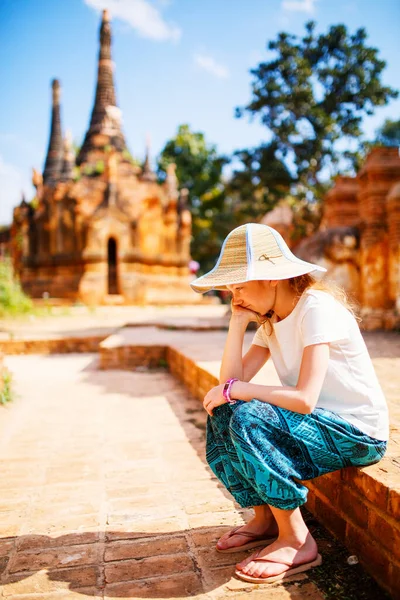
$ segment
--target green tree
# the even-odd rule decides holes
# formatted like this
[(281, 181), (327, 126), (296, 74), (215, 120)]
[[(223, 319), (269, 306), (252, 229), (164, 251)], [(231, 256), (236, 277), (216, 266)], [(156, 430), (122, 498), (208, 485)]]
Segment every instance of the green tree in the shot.
[(15, 278), (10, 258), (7, 258), (0, 260), (0, 317), (13, 316), (21, 315), (32, 311), (33, 306), (30, 298), (25, 295), (18, 280)]
[(225, 201), (225, 189), (222, 180), (223, 167), (229, 162), (227, 158), (218, 154), (216, 147), (207, 143), (203, 133), (191, 131), (189, 125), (183, 124), (178, 129), (176, 136), (167, 142), (159, 157), (158, 164), (158, 176), (161, 181), (165, 180), (167, 166), (172, 163), (176, 163), (176, 173), (180, 188), (187, 188), (189, 192), (188, 198), (193, 220), (193, 225), (191, 251), (193, 258), (200, 262), (202, 270), (206, 270), (219, 251), (222, 239), (230, 229), (231, 217), (224, 211)]
[(382, 126), (377, 130), (376, 135), (376, 142), (385, 146), (400, 146), (400, 119), (396, 120), (386, 119)]
[(294, 179), (298, 186), (294, 193), (302, 200), (320, 200), (325, 192), (324, 178), (329, 171), (332, 176), (343, 166), (338, 164), (344, 158), (357, 160), (357, 152), (347, 151), (345, 155), (338, 147), (338, 142), (359, 140), (362, 136), (361, 125), (364, 116), (373, 114), (375, 107), (386, 105), (391, 98), (396, 98), (399, 92), (381, 83), (381, 75), (386, 63), (378, 58), (378, 50), (366, 44), (367, 33), (363, 28), (350, 35), (345, 25), (340, 24), (330, 27), (327, 33), (318, 35), (315, 31), (316, 23), (311, 21), (306, 24), (306, 33), (302, 38), (282, 32), (267, 47), (276, 55), (271, 60), (261, 63), (251, 71), (253, 77), (251, 102), (244, 108), (237, 108), (237, 116), (248, 114), (259, 117), (264, 125), (270, 130), (273, 143), (292, 171)]
[(278, 202), (289, 194), (292, 181), (292, 177), (283, 160), (278, 158), (278, 148), (276, 143), (272, 142), (253, 149), (238, 150), (234, 153), (234, 157), (241, 162), (240, 167), (234, 170), (229, 180), (226, 184), (226, 193), (230, 200), (235, 217), (235, 221), (237, 225), (247, 222), (257, 220), (273, 209)]

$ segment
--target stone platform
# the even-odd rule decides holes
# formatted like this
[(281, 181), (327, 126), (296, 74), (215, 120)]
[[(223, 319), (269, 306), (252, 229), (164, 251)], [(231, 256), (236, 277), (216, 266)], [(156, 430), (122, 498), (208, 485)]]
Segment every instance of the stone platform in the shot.
[[(358, 554), (361, 561), (382, 586), (392, 592), (400, 589), (400, 409), (398, 401), (398, 371), (400, 364), (400, 337), (395, 333), (388, 334), (366, 333), (365, 338), (378, 375), (380, 379), (389, 404), (391, 420), (391, 436), (386, 455), (378, 464), (363, 469), (349, 468), (314, 479), (306, 484), (310, 491), (306, 507), (315, 515), (340, 539), (354, 552)], [(100, 365), (102, 369), (118, 368), (134, 369), (141, 365), (152, 368), (158, 364), (168, 364), (171, 373), (183, 382), (194, 396), (201, 400), (212, 386), (217, 385), (220, 360), (227, 332), (192, 333), (173, 331), (167, 332), (154, 328), (150, 329), (126, 327), (111, 336), (100, 344)], [(274, 385), (281, 385), (271, 361), (253, 378), (255, 383)], [(249, 332), (245, 335), (244, 352), (250, 345), (253, 334)]]
[(231, 527), (243, 523), (249, 512), (240, 509), (211, 473), (204, 458), (205, 413), (198, 400), (163, 369), (136, 372), (99, 370), (97, 354), (69, 354), (48, 356), (12, 356), (5, 360), (15, 376), (16, 400), (0, 410), (0, 483), (2, 491), (0, 503), (0, 597), (6, 600), (81, 600), (92, 598), (118, 599), (193, 598), (200, 600), (262, 600), (322, 600), (326, 598), (357, 600), (384, 600), (387, 596), (365, 573), (359, 564), (348, 564), (350, 553), (337, 542), (308, 514), (306, 518), (324, 557), (324, 565), (305, 574), (299, 574), (284, 584), (253, 586), (232, 577), (234, 563), (245, 553), (221, 555), (213, 549), (217, 538)]
[[(203, 398), (208, 389), (216, 383), (226, 332), (214, 330), (222, 324), (225, 307), (211, 307), (213, 314), (206, 311), (199, 317), (189, 312), (182, 312), (179, 307), (172, 310), (129, 313), (132, 327), (118, 327), (123, 321), (128, 322), (127, 311), (115, 306), (112, 311), (89, 316), (77, 314), (60, 319), (9, 325), (9, 330), (3, 329), (3, 347), (18, 343), (20, 352), (31, 352), (36, 349), (46, 347), (50, 354), (66, 340), (73, 334), (80, 344), (78, 350), (82, 352), (89, 340), (98, 333), (98, 353), (89, 355), (6, 357), (6, 363), (16, 375), (18, 397), (15, 402), (0, 409), (0, 437), (3, 441), (3, 489), (7, 488), (4, 503), (0, 503), (0, 512), (8, 513), (5, 520), (0, 519), (4, 526), (10, 516), (11, 529), (2, 532), (3, 537), (0, 547), (0, 570), (7, 565), (8, 552), (19, 552), (18, 539), (20, 532), (15, 521), (14, 499), (18, 498), (17, 511), (22, 488), (26, 485), (25, 476), (29, 478), (27, 488), (36, 487), (32, 495), (29, 489), (22, 518), (29, 529), (32, 516), (30, 501), (41, 502), (44, 481), (29, 483), (31, 470), (34, 481), (40, 463), (50, 460), (44, 454), (55, 454), (41, 442), (49, 433), (47, 429), (57, 430), (59, 422), (60, 453), (63, 441), (69, 447), (69, 437), (76, 440), (76, 448), (64, 457), (63, 466), (57, 465), (52, 473), (57, 477), (73, 480), (78, 490), (85, 482), (84, 473), (91, 479), (91, 461), (85, 462), (95, 451), (90, 444), (99, 446), (99, 434), (94, 435), (93, 424), (104, 429), (113, 428), (132, 411), (132, 427), (129, 418), (127, 428), (131, 427), (133, 444), (126, 451), (126, 459), (134, 465), (137, 459), (139, 466), (148, 454), (140, 443), (135, 442), (136, 426), (152, 438), (152, 426), (141, 421), (134, 406), (143, 411), (148, 397), (167, 398), (175, 415), (183, 405), (187, 415), (179, 420), (179, 426), (175, 431), (179, 439), (183, 432), (190, 446), (181, 447), (182, 457), (191, 455), (190, 445), (194, 448), (203, 462), (203, 468), (207, 470), (201, 450), (204, 445), (204, 413), (198, 400)], [(386, 458), (377, 465), (363, 469), (349, 469), (309, 482), (310, 490), (308, 508), (338, 537), (346, 542), (348, 550), (342, 549), (342, 561), (335, 585), (351, 585), (354, 567), (343, 576), (339, 573), (349, 552), (356, 554), (377, 580), (389, 590), (400, 590), (399, 584), (400, 436), (400, 407), (398, 401), (398, 387), (400, 363), (400, 337), (394, 333), (364, 333), (373, 362), (389, 403), (392, 425), (391, 440)], [(248, 597), (248, 589), (230, 589), (227, 581), (211, 590), (207, 581), (201, 577), (200, 598), (229, 597), (237, 598)], [(219, 509), (206, 504), (210, 489), (202, 483), (196, 487), (198, 501), (204, 504), (204, 528), (213, 527), (208, 522)], [(135, 574), (129, 584), (139, 579), (141, 586), (138, 595), (127, 593), (126, 597), (155, 597), (152, 577)], [(73, 517), (73, 507), (69, 499), (63, 507), (51, 507), (49, 520), (58, 522), (61, 529), (68, 528), (67, 504)], [(369, 581), (365, 595), (352, 595), (349, 588), (345, 596), (326, 595), (329, 598), (345, 597), (353, 600), (385, 598), (385, 594)], [(125, 497), (121, 487), (128, 487), (129, 503), (144, 492), (141, 477), (144, 473), (144, 468), (130, 487), (125, 476), (118, 493)], [(253, 381), (274, 385), (280, 383), (270, 360)], [(43, 597), (28, 586), (11, 592), (26, 600)], [(170, 589), (170, 596), (163, 595), (163, 574), (157, 574), (157, 585), (161, 585), (161, 597), (189, 597), (180, 592), (176, 594), (166, 581), (165, 595)], [(290, 598), (314, 598), (300, 581), (301, 590), (291, 589)], [(77, 538), (67, 536), (54, 544), (50, 541), (50, 547), (75, 546)], [(166, 366), (194, 395), (186, 402), (188, 394), (166, 374)], [(159, 469), (153, 460), (151, 467), (155, 475), (148, 484), (146, 493), (158, 485)], [(328, 561), (329, 570), (335, 572), (337, 559), (329, 558), (329, 552), (323, 542), (324, 565)], [(91, 562), (102, 565), (98, 573), (105, 573), (105, 560), (100, 552)], [(172, 397), (164, 394), (164, 384), (171, 387), (178, 400), (176, 406)], [(103, 596), (107, 580), (104, 576), (95, 582), (102, 582), (97, 594)], [(193, 442), (189, 434), (198, 430), (203, 432), (203, 437)], [(104, 404), (113, 406), (118, 397), (122, 402), (116, 404), (113, 412), (105, 413)], [(244, 350), (250, 345), (253, 333), (249, 332), (245, 335)], [(88, 525), (94, 525), (100, 533), (93, 543), (105, 539), (97, 522)], [(22, 441), (20, 446), (7, 446), (13, 436)], [(75, 534), (87, 520), (75, 519)], [(158, 413), (152, 410), (152, 422), (157, 432)], [(87, 507), (81, 510), (91, 512), (85, 497), (86, 491), (82, 489), (82, 502)], [(45, 414), (43, 433), (36, 419)], [(18, 423), (26, 410), (28, 415), (21, 430)], [(168, 523), (173, 511), (158, 517)], [(86, 527), (80, 543), (92, 543), (91, 537), (86, 542)], [(47, 590), (45, 594), (55, 594), (55, 598), (65, 597), (58, 592)], [(264, 597), (254, 587), (250, 594), (255, 597)], [(79, 463), (76, 479), (72, 474), (75, 462)], [(214, 555), (215, 565), (221, 565), (221, 555)], [(70, 485), (64, 488), (68, 497), (74, 486)], [(68, 369), (62, 375), (63, 365), (76, 365)], [(207, 478), (219, 487), (209, 471)], [(55, 421), (48, 423), (47, 414), (52, 414)], [(118, 444), (119, 434), (116, 429), (114, 442)], [(43, 448), (43, 453), (35, 455), (36, 448)], [(72, 414), (65, 420), (68, 405)], [(328, 573), (324, 572), (322, 579), (329, 581)], [(235, 506), (233, 512), (245, 517)], [(194, 572), (199, 581), (198, 572), (195, 561)], [(336, 542), (329, 542), (335, 548), (341, 546)], [(285, 598), (290, 596), (277, 594), (276, 598)], [(67, 353), (74, 349), (67, 344)], [(77, 587), (86, 587), (78, 580)], [(369, 595), (368, 589), (375, 590), (373, 595)], [(32, 433), (28, 427), (32, 418)], [(90, 441), (87, 446), (83, 443), (86, 438)], [(184, 480), (187, 476), (182, 470), (181, 475)], [(158, 404), (152, 400), (152, 407)], [(8, 468), (8, 461), (14, 466)]]

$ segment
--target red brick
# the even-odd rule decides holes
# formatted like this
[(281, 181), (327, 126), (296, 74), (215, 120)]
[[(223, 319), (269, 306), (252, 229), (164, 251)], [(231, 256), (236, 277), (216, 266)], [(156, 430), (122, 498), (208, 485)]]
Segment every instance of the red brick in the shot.
[(350, 467), (342, 470), (342, 478), (348, 485), (357, 489), (371, 502), (384, 511), (387, 509), (388, 489), (382, 482), (382, 473), (377, 464), (369, 467), (364, 471), (357, 468)]
[(15, 546), (15, 539), (10, 539), (12, 540), (1, 540), (0, 543), (0, 557), (9, 556), (14, 548)]
[(317, 496), (315, 500), (315, 514), (330, 531), (341, 540), (345, 539), (346, 525), (346, 520), (340, 515), (335, 506), (330, 503), (325, 501), (320, 497)]
[(197, 550), (197, 556), (199, 564), (201, 568), (208, 567), (212, 568), (217, 567), (230, 565), (232, 569), (235, 564), (244, 558), (242, 549), (241, 551), (239, 548), (237, 552), (224, 554), (217, 551), (213, 545), (209, 547), (204, 547)]
[(22, 580), (20, 574), (7, 575), (7, 577), (3, 576), (2, 585), (3, 596), (7, 597), (16, 594), (31, 594), (36, 593), (41, 595), (42, 593), (63, 590), (68, 586), (71, 589), (78, 589), (84, 587), (91, 587), (96, 586), (100, 580), (99, 576), (100, 574), (98, 567), (91, 566), (68, 569), (33, 572), (25, 572)]
[(338, 499), (339, 491), (341, 484), (341, 476), (339, 471), (335, 473), (330, 473), (316, 478), (312, 480), (312, 482), (316, 489), (322, 492), (332, 503), (336, 504)]
[(360, 528), (352, 525), (351, 523), (347, 523), (346, 534), (347, 545), (354, 554), (356, 554), (360, 561), (368, 572), (383, 586), (387, 585), (389, 575), (391, 560), (382, 547), (372, 540), (367, 533)]
[(195, 529), (191, 531), (191, 537), (195, 545), (199, 547), (204, 547), (205, 546), (209, 548), (214, 546), (220, 537), (225, 533), (231, 529), (228, 527), (223, 528), (219, 527), (208, 529)]
[(99, 532), (94, 531), (92, 532), (84, 532), (80, 533), (76, 532), (68, 534), (53, 537), (44, 535), (23, 535), (18, 538), (16, 544), (19, 551), (24, 550), (37, 549), (42, 548), (46, 549), (51, 547), (76, 545), (81, 544), (88, 544), (96, 542), (99, 540)]
[(58, 581), (68, 582), (71, 589), (97, 585), (100, 579), (100, 571), (98, 566), (91, 566), (89, 567), (82, 567), (69, 569), (55, 570), (48, 570), (48, 578)]
[(112, 583), (116, 582), (164, 576), (185, 571), (191, 571), (193, 568), (193, 564), (188, 554), (183, 553), (164, 556), (154, 556), (140, 560), (131, 560), (121, 561), (114, 563), (109, 563), (105, 565), (105, 578), (107, 583)]
[(157, 555), (181, 553), (187, 552), (188, 548), (186, 540), (184, 536), (179, 536), (175, 537), (169, 536), (163, 538), (157, 537), (138, 541), (136, 540), (131, 542), (123, 541), (119, 541), (107, 544), (105, 550), (105, 555), (104, 559), (106, 562), (127, 559), (139, 559), (146, 558)]
[(346, 519), (350, 518), (355, 524), (366, 528), (368, 525), (368, 521), (369, 513), (367, 505), (363, 501), (363, 497), (356, 493), (353, 493), (349, 487), (342, 485), (339, 496), (339, 507)]
[(397, 489), (390, 489), (388, 495), (388, 513), (400, 522), (400, 488)]
[(198, 576), (193, 573), (184, 573), (182, 574), (176, 574), (171, 577), (162, 578), (157, 577), (156, 579), (113, 583), (105, 585), (105, 598), (176, 598), (187, 598), (202, 593), (202, 586)]
[(389, 575), (389, 579), (387, 583), (387, 589), (391, 592), (393, 600), (400, 600), (400, 563), (393, 561), (390, 567)]
[(177, 518), (161, 518), (159, 519), (139, 522), (136, 520), (125, 522), (118, 525), (118, 529), (115, 528), (115, 525), (106, 525), (106, 539), (109, 541), (121, 539), (132, 539), (149, 537), (155, 534), (175, 533), (184, 530), (186, 525)]
[(396, 559), (400, 561), (400, 523), (389, 517), (386, 518), (371, 509), (368, 527), (368, 531), (377, 542), (379, 544), (383, 545)]
[(28, 571), (53, 568), (70, 567), (80, 565), (97, 564), (100, 560), (100, 546), (96, 544), (87, 545), (69, 546), (65, 548), (62, 547), (44, 550), (24, 552), (17, 552), (11, 559), (8, 568), (9, 572), (12, 573), (29, 570)]

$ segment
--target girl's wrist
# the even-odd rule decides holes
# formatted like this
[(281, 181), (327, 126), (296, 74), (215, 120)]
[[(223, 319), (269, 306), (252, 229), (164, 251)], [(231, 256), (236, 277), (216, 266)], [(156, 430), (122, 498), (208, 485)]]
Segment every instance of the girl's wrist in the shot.
[(246, 315), (238, 315), (232, 314), (231, 317), (230, 321), (232, 324), (247, 327), (250, 321), (250, 318)]
[(245, 399), (240, 396), (243, 396), (243, 386), (247, 383), (240, 380), (236, 380), (238, 381), (233, 382), (230, 389), (230, 395), (232, 399), (243, 400)]

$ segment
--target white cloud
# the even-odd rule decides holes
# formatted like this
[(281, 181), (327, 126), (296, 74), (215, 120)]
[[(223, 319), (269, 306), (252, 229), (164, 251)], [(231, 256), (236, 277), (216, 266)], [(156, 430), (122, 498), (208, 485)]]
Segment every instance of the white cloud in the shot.
[(84, 0), (87, 5), (97, 10), (101, 10), (106, 9), (110, 11), (111, 18), (117, 18), (129, 24), (140, 36), (157, 41), (178, 41), (181, 36), (181, 31), (176, 25), (166, 22), (158, 9), (147, 0)]
[(194, 59), (195, 63), (201, 68), (219, 78), (229, 78), (229, 72), (227, 68), (222, 65), (217, 63), (213, 57), (201, 54), (195, 54)]
[(282, 9), (287, 11), (294, 12), (303, 12), (313, 14), (315, 10), (315, 4), (317, 0), (282, 0)]
[(21, 200), (21, 194), (22, 190), (26, 193), (29, 200), (29, 193), (31, 186), (29, 179), (22, 171), (13, 165), (5, 162), (0, 154), (0, 179), (1, 183), (0, 190), (0, 225), (9, 225), (12, 221), (13, 208), (19, 204)]

